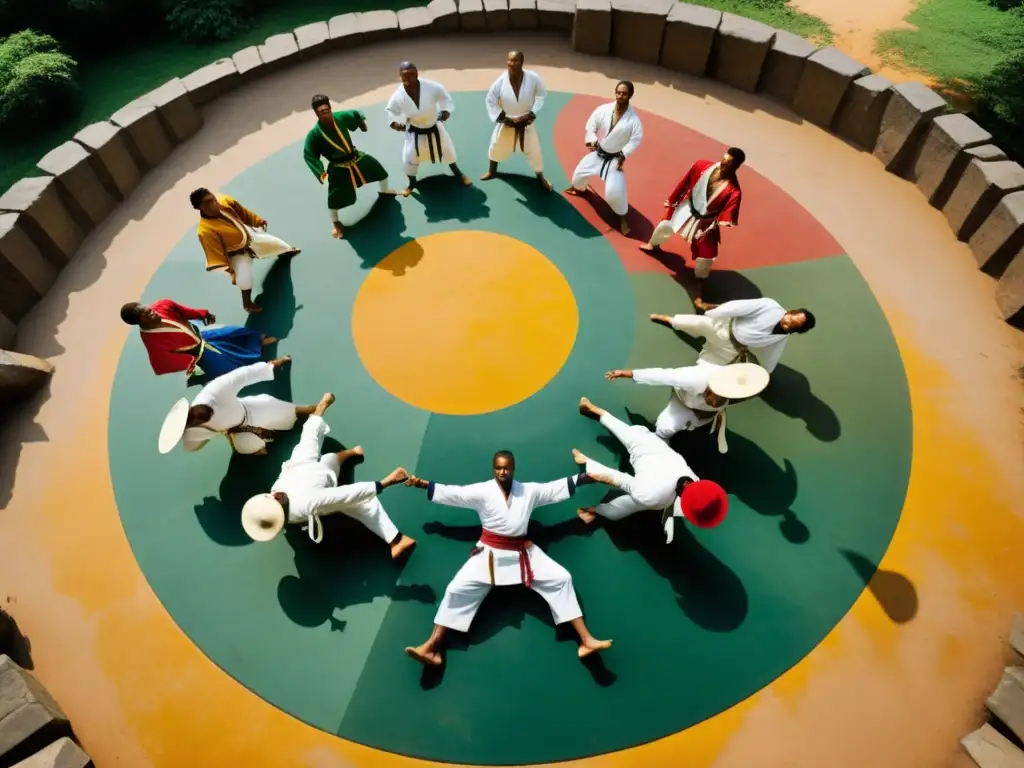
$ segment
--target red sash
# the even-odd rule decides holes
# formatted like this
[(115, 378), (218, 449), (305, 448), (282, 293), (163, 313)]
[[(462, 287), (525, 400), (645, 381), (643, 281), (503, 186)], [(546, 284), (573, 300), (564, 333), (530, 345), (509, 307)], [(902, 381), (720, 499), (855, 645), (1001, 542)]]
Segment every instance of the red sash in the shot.
[[(480, 539), (480, 543), (494, 549), (506, 551), (518, 551), (522, 583), (528, 588), (533, 584), (533, 572), (527, 551), (533, 544), (525, 537), (508, 537), (483, 529)], [(492, 586), (494, 582), (493, 561), (490, 567)], [(479, 547), (471, 551), (471, 556), (479, 552)]]

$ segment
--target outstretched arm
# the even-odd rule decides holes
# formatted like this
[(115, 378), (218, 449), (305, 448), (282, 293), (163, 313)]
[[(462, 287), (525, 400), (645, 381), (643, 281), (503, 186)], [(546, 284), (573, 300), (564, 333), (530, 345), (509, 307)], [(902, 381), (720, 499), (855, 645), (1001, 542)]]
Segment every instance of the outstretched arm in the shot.
[(667, 386), (677, 389), (692, 389), (700, 392), (707, 387), (707, 374), (699, 370), (697, 365), (671, 369), (658, 368), (638, 369), (632, 372), (632, 378), (636, 383), (641, 384), (659, 386)]
[(222, 375), (205, 386), (204, 391), (210, 394), (214, 397), (233, 396), (237, 397), (241, 389), (257, 383), (273, 381), (276, 369), (289, 361), (290, 357), (284, 357), (273, 361), (256, 363), (239, 368)]
[(405, 469), (398, 467), (387, 476), (381, 480), (374, 482), (360, 482), (332, 488), (322, 489), (313, 505), (313, 513), (317, 515), (324, 515), (342, 511), (356, 504), (373, 499), (389, 487), (406, 481), (409, 476)]
[(178, 314), (183, 318), (187, 320), (205, 320), (213, 315), (207, 309), (194, 309), (180, 304), (169, 299), (165, 299), (166, 304), (166, 308)]
[(411, 476), (405, 481), (406, 485), (427, 490), (427, 497), (429, 501), (448, 506), (469, 509), (474, 509), (481, 500), (481, 483), (467, 486), (460, 486), (439, 484), (416, 476)]
[(316, 149), (315, 136), (311, 131), (306, 138), (303, 151), (303, 156), (304, 162), (321, 184), (328, 178), (319, 151)]
[(564, 478), (544, 483), (529, 483), (525, 484), (533, 496), (533, 502), (535, 507), (543, 506), (563, 501), (575, 495), (577, 485), (593, 482), (585, 473)]

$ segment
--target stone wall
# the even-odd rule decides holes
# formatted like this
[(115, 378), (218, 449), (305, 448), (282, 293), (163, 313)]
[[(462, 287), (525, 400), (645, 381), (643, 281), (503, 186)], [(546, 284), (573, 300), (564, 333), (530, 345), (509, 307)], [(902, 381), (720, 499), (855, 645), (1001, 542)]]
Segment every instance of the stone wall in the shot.
[(653, 64), (693, 76), (711, 78), (782, 103), (800, 116), (877, 157), (884, 169), (914, 183), (930, 204), (943, 212), (953, 234), (968, 245), (980, 268), (992, 276), (999, 313), (1015, 325), (1024, 324), (1024, 169), (991, 144), (991, 135), (965, 115), (953, 113), (944, 98), (919, 83), (894, 84), (832, 47), (820, 49), (791, 34), (742, 17), (670, 0), (458, 0), (434, 0), (426, 7), (344, 14), (281, 34), (169, 82), (121, 108), (107, 120), (86, 127), (37, 163), (44, 176), (17, 181), (0, 200), (0, 349), (13, 345), (18, 323), (45, 294), (90, 231), (138, 186), (139, 179), (202, 128), (201, 106), (265, 74), (324, 53), (393, 38), (425, 34), (542, 28), (566, 35), (574, 51)]

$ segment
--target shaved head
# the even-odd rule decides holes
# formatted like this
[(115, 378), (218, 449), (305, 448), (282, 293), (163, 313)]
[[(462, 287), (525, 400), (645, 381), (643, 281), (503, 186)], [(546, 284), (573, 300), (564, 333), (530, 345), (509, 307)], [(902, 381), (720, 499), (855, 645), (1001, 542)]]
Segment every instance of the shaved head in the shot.
[(405, 70), (411, 70), (418, 71), (416, 66), (413, 62), (409, 61), (404, 61), (400, 63), (399, 68), (400, 71)]
[(517, 60), (520, 64), (524, 63), (525, 59), (524, 55), (521, 51), (513, 50), (508, 53), (508, 57)]

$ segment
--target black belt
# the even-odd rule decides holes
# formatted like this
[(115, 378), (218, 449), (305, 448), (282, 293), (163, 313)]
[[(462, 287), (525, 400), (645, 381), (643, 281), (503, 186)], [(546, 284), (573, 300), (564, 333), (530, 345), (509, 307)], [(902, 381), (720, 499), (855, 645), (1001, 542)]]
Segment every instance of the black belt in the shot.
[[(418, 128), (411, 125), (407, 128), (414, 136), (414, 145), (417, 159), (419, 156), (419, 146), (418, 141), (420, 136), (427, 136), (428, 146), (430, 153), (430, 159), (432, 163), (440, 162), (442, 158), (441, 139), (438, 124), (436, 123), (428, 128)], [(436, 158), (435, 155), (435, 142), (436, 144)]]
[(618, 159), (625, 159), (624, 155), (621, 151), (617, 153), (609, 153), (599, 146), (594, 149), (603, 161), (598, 175), (604, 180), (607, 181), (606, 175), (609, 167), (612, 161)]

